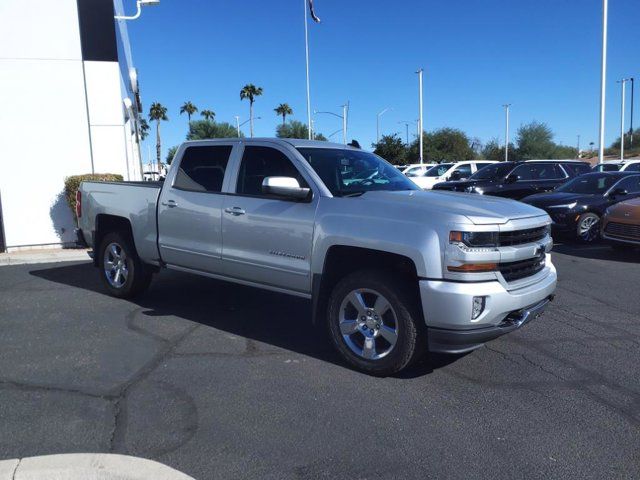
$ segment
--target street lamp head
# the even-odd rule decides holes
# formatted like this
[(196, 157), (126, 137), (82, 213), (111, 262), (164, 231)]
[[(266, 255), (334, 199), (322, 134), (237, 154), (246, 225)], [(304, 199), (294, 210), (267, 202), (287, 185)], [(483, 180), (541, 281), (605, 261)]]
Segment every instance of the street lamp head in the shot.
[(158, 5), (160, 4), (160, 0), (139, 0), (140, 5), (145, 6), (153, 6)]

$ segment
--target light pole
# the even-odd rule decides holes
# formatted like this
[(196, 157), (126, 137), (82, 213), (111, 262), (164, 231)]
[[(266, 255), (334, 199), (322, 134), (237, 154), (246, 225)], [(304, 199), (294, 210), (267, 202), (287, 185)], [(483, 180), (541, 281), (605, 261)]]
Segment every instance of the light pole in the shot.
[(380, 139), (380, 117), (385, 113), (390, 110), (390, 107), (388, 107), (381, 111), (382, 112), (377, 113), (376, 132), (377, 130), (377, 142), (375, 143), (379, 143)]
[[(241, 131), (240, 128), (251, 121), (251, 119), (249, 119), (241, 123), (239, 121), (239, 116), (235, 116), (236, 120), (238, 136), (239, 139), (241, 135)], [(255, 117), (254, 120), (259, 120), (262, 118), (260, 117)]]
[(132, 16), (115, 16), (114, 18), (117, 20), (136, 20), (141, 16), (142, 6), (152, 6), (160, 4), (160, 0), (137, 0), (137, 13)]
[(624, 129), (625, 111), (625, 90), (626, 82), (630, 80), (624, 78), (617, 82), (621, 84), (621, 116), (620, 133), (621, 131), (620, 139), (621, 143), (620, 144), (620, 160), (624, 160), (624, 137), (625, 133)]
[(506, 122), (505, 129), (505, 157), (504, 162), (508, 161), (509, 136), (509, 113), (511, 104), (504, 104), (503, 106), (505, 109), (505, 117)]
[(599, 133), (599, 162), (601, 165), (604, 161), (604, 145), (605, 123), (606, 90), (606, 79), (607, 57), (607, 40), (608, 18), (608, 0), (603, 0), (602, 23), (602, 41), (601, 64), (601, 81), (600, 104)]
[(409, 146), (409, 125), (414, 122), (404, 121), (400, 121), (399, 124), (404, 124), (406, 128), (406, 146)]
[(634, 105), (634, 77), (630, 77), (631, 85), (631, 94), (630, 123), (630, 128), (629, 132), (630, 138), (630, 143), (632, 147), (633, 145), (633, 127)]
[(348, 105), (348, 101), (347, 104), (342, 105), (343, 111), (343, 115), (340, 115), (333, 112), (325, 111), (314, 111), (314, 114), (327, 114), (332, 115), (338, 118), (342, 119), (343, 142), (346, 146), (347, 142), (347, 125)]
[(580, 137), (581, 137), (578, 133), (577, 138), (577, 158), (580, 158)]
[(419, 77), (419, 121), (418, 125), (419, 147), (419, 156), (420, 164), (424, 164), (424, 159), (423, 154), (424, 152), (423, 137), (422, 133), (424, 128), (423, 123), (423, 69), (421, 68), (416, 72)]

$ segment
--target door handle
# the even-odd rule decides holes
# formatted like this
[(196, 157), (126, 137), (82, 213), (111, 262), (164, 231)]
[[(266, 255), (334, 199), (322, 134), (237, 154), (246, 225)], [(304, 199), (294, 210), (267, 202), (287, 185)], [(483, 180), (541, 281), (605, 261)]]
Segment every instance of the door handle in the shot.
[(165, 202), (160, 203), (164, 206), (171, 208), (177, 207), (179, 205), (173, 200), (169, 200), (166, 202)]
[(245, 210), (239, 207), (231, 207), (229, 208), (225, 208), (225, 212), (232, 215), (237, 216), (243, 215), (246, 213)]

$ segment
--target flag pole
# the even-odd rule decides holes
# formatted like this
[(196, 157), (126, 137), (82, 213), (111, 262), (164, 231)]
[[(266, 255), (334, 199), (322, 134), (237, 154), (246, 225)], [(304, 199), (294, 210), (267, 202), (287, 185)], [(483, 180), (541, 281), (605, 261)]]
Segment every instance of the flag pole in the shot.
[(305, 35), (306, 68), (306, 87), (307, 97), (308, 137), (311, 141), (312, 137), (311, 109), (310, 90), (310, 85), (309, 62), (309, 46), (308, 27), (307, 0), (303, 0), (304, 13)]

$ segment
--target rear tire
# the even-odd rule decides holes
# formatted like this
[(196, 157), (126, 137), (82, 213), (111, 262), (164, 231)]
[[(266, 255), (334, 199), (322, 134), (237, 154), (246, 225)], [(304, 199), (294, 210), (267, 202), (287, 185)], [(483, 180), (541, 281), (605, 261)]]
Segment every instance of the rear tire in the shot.
[(355, 272), (341, 279), (331, 293), (328, 304), (327, 317), (330, 335), (334, 346), (345, 360), (357, 369), (365, 373), (377, 376), (387, 376), (399, 372), (417, 360), (426, 353), (426, 329), (419, 305), (415, 284), (391, 272), (376, 270), (365, 270)]
[(133, 298), (148, 288), (152, 277), (152, 270), (140, 260), (129, 236), (121, 232), (111, 232), (104, 236), (99, 250), (98, 265), (102, 281), (111, 295), (120, 298)]

